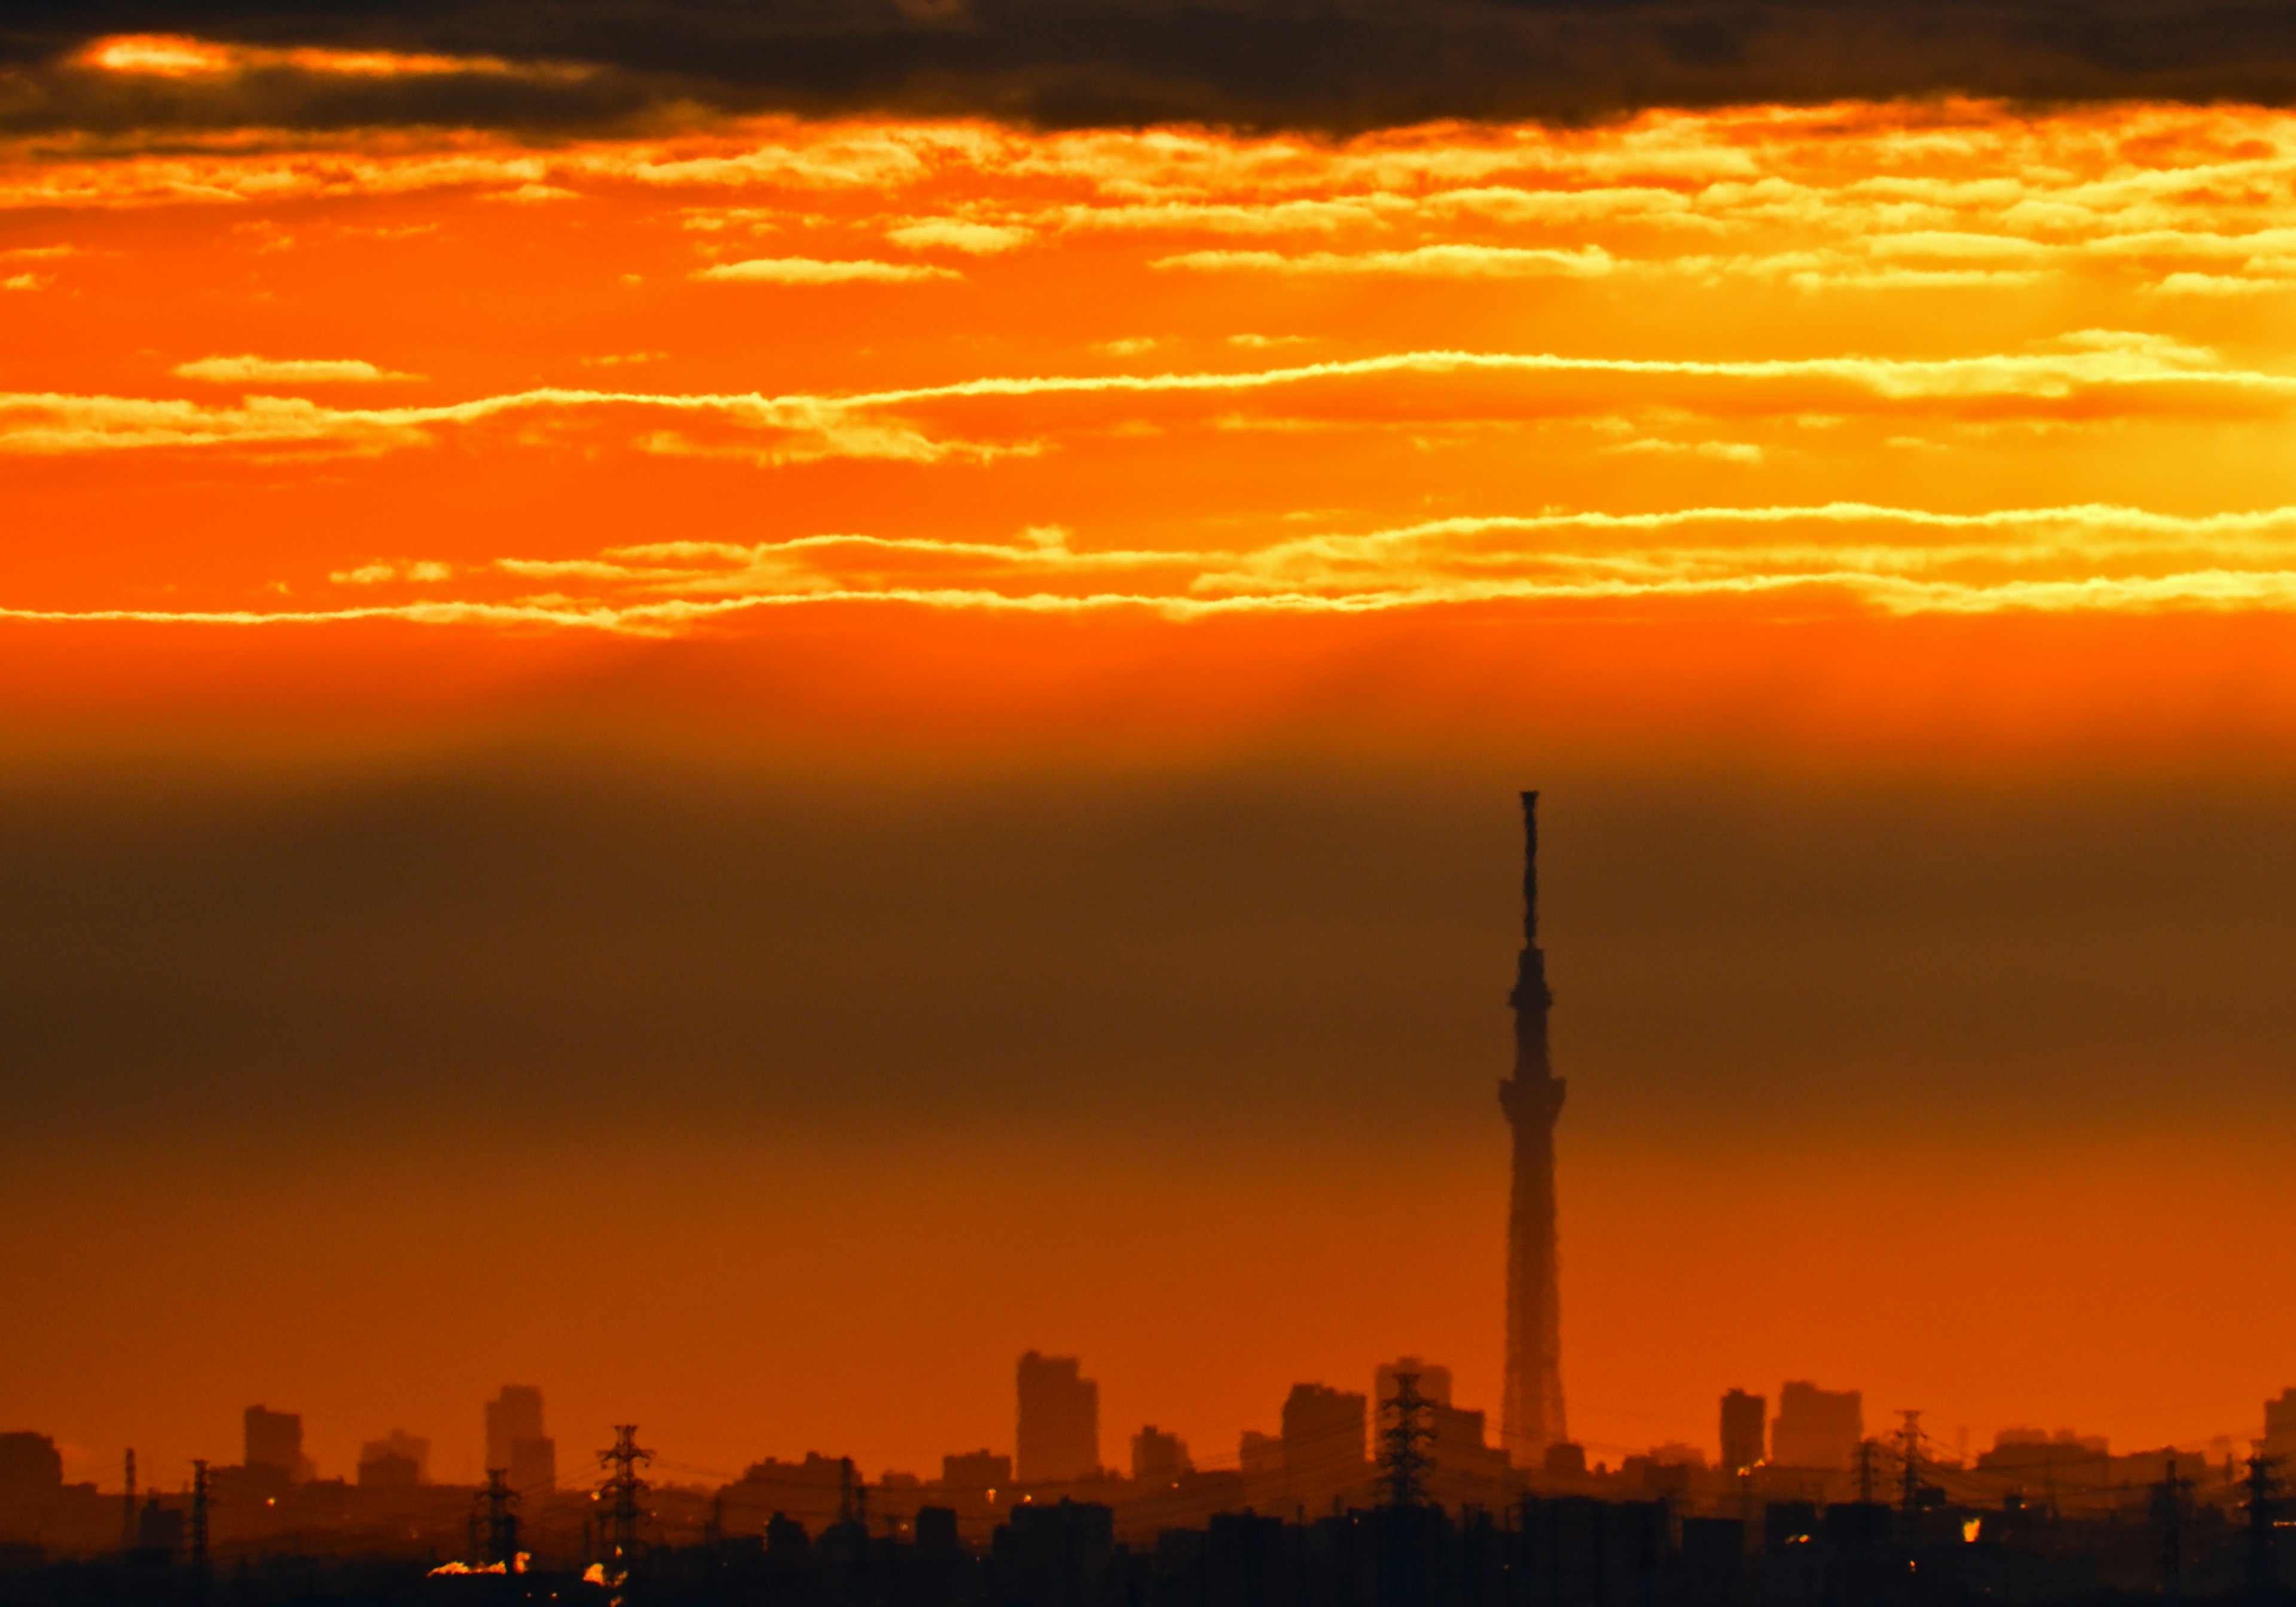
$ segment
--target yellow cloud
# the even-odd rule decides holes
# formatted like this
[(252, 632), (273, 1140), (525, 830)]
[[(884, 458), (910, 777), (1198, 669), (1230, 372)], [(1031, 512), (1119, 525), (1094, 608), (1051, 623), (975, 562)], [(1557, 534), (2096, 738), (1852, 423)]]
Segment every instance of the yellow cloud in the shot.
[(272, 359), (251, 355), (210, 357), (178, 365), (172, 371), (177, 377), (222, 384), (365, 383), (418, 381), (423, 376), (385, 370), (371, 363), (355, 359)]
[(1026, 227), (983, 223), (958, 217), (926, 217), (910, 219), (886, 230), (886, 238), (893, 243), (913, 250), (947, 249), (974, 255), (996, 254), (1014, 249), (1030, 241), (1033, 233)]
[[(792, 463), (819, 456), (905, 457), (919, 461), (1041, 451), (1040, 423), (1022, 440), (956, 439), (898, 416), (922, 408), (1035, 397), (1203, 398), (1209, 407), (1232, 408), (1241, 398), (1285, 392), (1345, 414), (1351, 389), (1397, 377), (1454, 382), (1456, 399), (1424, 386), (1414, 406), (1425, 418), (1611, 417), (1625, 402), (1662, 403), (1685, 415), (1777, 416), (1930, 414), (1956, 416), (2051, 418), (2069, 410), (2089, 420), (2116, 412), (2272, 416), (2296, 402), (2296, 376), (2206, 364), (2208, 353), (2172, 342), (1924, 359), (1851, 357), (1728, 361), (1430, 350), (1235, 372), (992, 376), (849, 395), (606, 391), (545, 387), (430, 406), (337, 409), (302, 398), (251, 396), (232, 408), (167, 399), (41, 393), (0, 394), (0, 452), (40, 453), (298, 442), (364, 451), (422, 443), (433, 427), (472, 425), (508, 414), (623, 409), (677, 414), (775, 440), (709, 443), (667, 430), (639, 441), (645, 451)], [(197, 377), (241, 379), (265, 372), (236, 365), (266, 359), (204, 359)], [(369, 378), (330, 368), (327, 379)]]
[(580, 199), (579, 192), (556, 185), (529, 182), (510, 189), (484, 193), (477, 198), (483, 201), (517, 205), (545, 204), (557, 201)]
[(73, 56), (75, 65), (111, 75), (184, 79), (226, 77), (250, 70), (286, 69), (322, 76), (373, 78), (471, 75), (530, 78), (566, 82), (591, 76), (592, 69), (565, 63), (515, 64), (496, 57), (339, 50), (318, 47), (276, 48), (215, 42), (181, 35), (136, 34), (107, 36), (91, 42)]
[(1422, 277), (1490, 278), (1539, 276), (1593, 277), (1611, 273), (1615, 265), (1610, 254), (1598, 245), (1570, 250), (1436, 243), (1407, 250), (1346, 254), (1321, 251), (1291, 256), (1270, 251), (1201, 250), (1156, 258), (1152, 266), (1163, 269), (1266, 272), (1290, 275), (1371, 275)]
[(964, 276), (954, 270), (932, 266), (893, 264), (872, 260), (827, 260), (802, 258), (756, 258), (717, 265), (693, 274), (693, 278), (715, 282), (762, 283), (792, 285), (817, 285), (852, 283), (901, 283), (960, 279)]

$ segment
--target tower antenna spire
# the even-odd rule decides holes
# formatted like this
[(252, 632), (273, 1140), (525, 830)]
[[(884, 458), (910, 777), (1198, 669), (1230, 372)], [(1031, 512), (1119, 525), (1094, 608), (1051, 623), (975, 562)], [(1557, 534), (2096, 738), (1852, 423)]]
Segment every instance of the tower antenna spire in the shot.
[(1518, 1464), (1538, 1464), (1549, 1446), (1567, 1439), (1560, 1364), (1559, 1287), (1554, 1135), (1566, 1086), (1553, 1075), (1548, 1045), (1548, 1014), (1553, 1000), (1538, 942), (1538, 791), (1521, 793), (1525, 836), (1523, 943), (1510, 1002), (1515, 1013), (1515, 1050), (1513, 1074), (1499, 1085), (1500, 1102), (1513, 1133), (1513, 1166), (1509, 1226), (1505, 1369), (1502, 1433), (1504, 1447)]

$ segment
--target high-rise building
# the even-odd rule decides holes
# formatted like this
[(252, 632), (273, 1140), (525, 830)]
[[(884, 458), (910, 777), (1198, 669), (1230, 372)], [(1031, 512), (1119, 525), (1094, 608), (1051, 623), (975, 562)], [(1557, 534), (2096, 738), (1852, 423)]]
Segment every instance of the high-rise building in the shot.
[(1770, 1425), (1771, 1463), (1787, 1468), (1847, 1470), (1854, 1462), (1864, 1434), (1861, 1398), (1857, 1391), (1828, 1391), (1806, 1380), (1784, 1383), (1781, 1390), (1778, 1410)]
[(555, 1484), (554, 1442), (545, 1431), (542, 1392), (536, 1386), (504, 1385), (495, 1400), (485, 1403), (486, 1469), (504, 1471), (510, 1488), (522, 1492), (548, 1489)]
[(1131, 1477), (1136, 1482), (1151, 1487), (1168, 1487), (1193, 1470), (1185, 1442), (1177, 1435), (1163, 1431), (1152, 1425), (1146, 1425), (1133, 1437), (1131, 1444)]
[(259, 1404), (247, 1407), (243, 1414), (243, 1465), (250, 1471), (266, 1469), (293, 1480), (308, 1480), (316, 1470), (302, 1452), (302, 1423), (299, 1414), (275, 1412)]
[(1295, 1384), (1284, 1402), (1281, 1417), (1283, 1472), (1289, 1492), (1295, 1502), (1317, 1511), (1332, 1499), (1347, 1496), (1360, 1483), (1365, 1472), (1369, 1413), (1368, 1398), (1363, 1394), (1338, 1390), (1319, 1383)]
[(1526, 834), (1524, 939), (1510, 1002), (1516, 1014), (1513, 1072), (1499, 1085), (1500, 1103), (1512, 1129), (1513, 1152), (1508, 1243), (1505, 1366), (1502, 1445), (1517, 1466), (1540, 1466), (1546, 1447), (1567, 1439), (1561, 1371), (1554, 1130), (1564, 1099), (1565, 1083), (1553, 1075), (1548, 1045), (1548, 1013), (1553, 1002), (1538, 940), (1537, 791), (1521, 794)]
[(1096, 1382), (1081, 1376), (1078, 1358), (1046, 1357), (1032, 1350), (1021, 1357), (1017, 1368), (1017, 1424), (1014, 1473), (1021, 1485), (1071, 1481), (1093, 1476), (1100, 1470)]
[(1720, 1466), (1726, 1472), (1740, 1473), (1763, 1461), (1767, 1433), (1767, 1398), (1735, 1388), (1722, 1398), (1720, 1408)]

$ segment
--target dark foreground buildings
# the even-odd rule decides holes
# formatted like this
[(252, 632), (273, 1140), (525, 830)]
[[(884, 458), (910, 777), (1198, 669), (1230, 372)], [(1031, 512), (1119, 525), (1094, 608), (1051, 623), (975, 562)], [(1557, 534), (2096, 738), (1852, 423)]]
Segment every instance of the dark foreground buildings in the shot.
[(627, 1578), (608, 1579), (577, 1555), (536, 1554), (521, 1572), (439, 1572), (429, 1558), (260, 1548), (213, 1556), (203, 1569), (178, 1557), (119, 1554), (51, 1562), (29, 1547), (0, 1551), (0, 1603), (22, 1607), (318, 1607), (322, 1603), (462, 1607), (556, 1603), (568, 1607), (1934, 1607), (2156, 1601), (2291, 1603), (2289, 1560), (2234, 1513), (2171, 1490), (2161, 1500), (2108, 1517), (2053, 1517), (2040, 1507), (1770, 1503), (1755, 1520), (1685, 1514), (1669, 1502), (1530, 1496), (1499, 1513), (1390, 1506), (1300, 1520), (1241, 1511), (1143, 1538), (1119, 1539), (1111, 1507), (1073, 1500), (1018, 1505), (983, 1541), (962, 1537), (954, 1510), (929, 1505), (880, 1525), (855, 1514), (818, 1527), (776, 1514), (758, 1533), (685, 1532), (642, 1547)]

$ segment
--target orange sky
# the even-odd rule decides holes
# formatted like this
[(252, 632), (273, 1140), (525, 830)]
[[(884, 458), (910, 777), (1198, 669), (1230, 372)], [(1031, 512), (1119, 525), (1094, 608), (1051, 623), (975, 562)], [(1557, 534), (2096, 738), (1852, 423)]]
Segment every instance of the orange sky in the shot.
[[(2134, 105), (2038, 118), (1949, 104), (1648, 114), (1603, 128), (1428, 127), (1347, 141), (788, 119), (540, 147), (455, 130), (23, 140), (0, 152), (0, 709), (11, 800), (113, 788), (120, 820), (246, 816), (291, 836), (308, 803), (529, 763), (680, 785), (807, 787), (895, 816), (979, 788), (1139, 787), (1144, 818), (1203, 778), (1315, 774), (1336, 820), (1385, 786), (1488, 795), (1488, 901), (1438, 940), (1398, 915), (1380, 940), (1509, 963), (1507, 787), (1535, 783), (1663, 808), (1755, 776), (1771, 822), (1931, 795), (1982, 817), (2008, 886), (2105, 787), (2234, 795), (2271, 887), (2285, 856), (2270, 822), (2296, 750), (2296, 467), (2283, 446), (2296, 394), (2296, 115)], [(270, 1097), (243, 1064), (246, 1133), (100, 1139), (60, 1116), (20, 1182), (55, 1228), (8, 1267), (78, 1291), (53, 1323), (0, 1349), (0, 1414), (58, 1434), (92, 1477), (135, 1434), (162, 1455), (226, 1455), (241, 1395), (306, 1408), (327, 1472), (394, 1423), (438, 1435), (450, 1472), (485, 1390), (530, 1373), (553, 1392), (566, 1444), (633, 1413), (695, 1468), (817, 1448), (927, 1471), (938, 1452), (1007, 1441), (1004, 1368), (1023, 1345), (1079, 1346), (1106, 1390), (1105, 1455), (1152, 1418), (1219, 1461), (1300, 1375), (1358, 1385), (1395, 1349), (1451, 1359), (1470, 1405), (1496, 1400), (1499, 1139), (1499, 982), (1464, 1053), (1414, 1067), (1431, 1121), (1385, 1187), (1372, 1105), (1300, 1152), (1243, 1161), (1217, 1143), (1218, 1037), (1199, 1042), (1186, 1092), (1041, 1126), (996, 1114), (862, 1142), (871, 1117), (668, 1120), (649, 1131), (646, 1227), (682, 1246), (610, 1373), (581, 1335), (600, 1300), (576, 1183), (607, 1137), (553, 1132), (483, 1160), (341, 1118), (309, 1159), (237, 1168)], [(2031, 1414), (2138, 1443), (2243, 1431), (2281, 1377), (2251, 1267), (2296, 1200), (2243, 1193), (2290, 1118), (2270, 1023), (2210, 1059), (2190, 1122), (2147, 1117), (2136, 1059), (2083, 1045), (2116, 1092), (2069, 1126), (2046, 1047), (1985, 1062), (2005, 1103), (1965, 1124), (1904, 1094), (1813, 1116), (1750, 1076), (1728, 1084), (1738, 1159), (1652, 1117), (1702, 1072), (1599, 1000), (1671, 981), (1631, 939), (1578, 928), (1585, 1013), (1572, 1024), (1573, 917), (1616, 897), (1590, 870), (1551, 936), (1565, 1075), (1566, 1364), (1578, 1431), (1601, 1447), (1710, 1437), (1713, 1397), (1808, 1373), (1987, 1433)], [(212, 1262), (134, 1261), (197, 1368), (80, 1269), (184, 1189)], [(262, 62), (192, 40), (94, 49), (90, 71), (227, 76)], [(453, 1223), (499, 1204), (530, 1247), (506, 1286), (491, 1289)], [(2081, 938), (2046, 878), (1985, 904), (2010, 932)], [(1384, 1314), (1365, 1268), (1399, 1244), (1428, 1251), (1422, 1311)], [(308, 73), (510, 72), (504, 64), (304, 53)], [(2245, 905), (2181, 928), (2253, 956), (2285, 934)], [(783, 1299), (741, 1287), (762, 1236), (796, 1238)], [(2280, 988), (2228, 957), (2187, 990), (2194, 1004)], [(931, 1247), (953, 1198), (977, 1278), (954, 1280)], [(1313, 926), (1224, 961), (1232, 978), (1324, 940)], [(281, 1283), (275, 1235), (287, 1217), (323, 1242)], [(703, 896), (631, 927), (687, 940)], [(420, 1229), (368, 1207), (404, 1178)], [(2145, 1213), (2147, 1185), (2181, 1203), (2174, 1232)], [(743, 1141), (777, 1177), (745, 1193)], [(1177, 1150), (1129, 1136), (1151, 1108)], [(1913, 1183), (1876, 1181), (1902, 1142)]]

